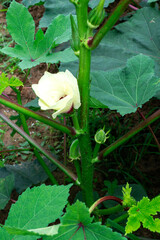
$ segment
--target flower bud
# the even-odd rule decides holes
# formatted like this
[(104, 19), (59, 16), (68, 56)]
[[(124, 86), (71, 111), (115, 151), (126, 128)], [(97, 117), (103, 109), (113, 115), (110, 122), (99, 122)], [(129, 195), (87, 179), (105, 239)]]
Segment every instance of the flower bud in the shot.
[(101, 24), (104, 19), (105, 15), (105, 10), (103, 9), (105, 0), (100, 0), (99, 4), (97, 5), (99, 6), (97, 6), (90, 11), (87, 22), (89, 28), (94, 29), (95, 29)]
[(76, 56), (79, 56), (80, 42), (78, 29), (76, 24), (74, 20), (74, 18), (71, 14), (70, 16), (71, 24), (72, 34), (72, 38), (70, 42), (71, 44), (71, 46)]
[(100, 129), (100, 131), (99, 129), (95, 135), (95, 141), (99, 144), (104, 144), (107, 138), (108, 140), (109, 136), (107, 136), (110, 131), (110, 130), (106, 132), (108, 133), (105, 133), (104, 129)]
[(72, 143), (70, 147), (69, 154), (69, 158), (72, 160), (70, 161), (76, 160), (80, 158), (80, 154), (79, 143), (78, 139), (75, 139)]

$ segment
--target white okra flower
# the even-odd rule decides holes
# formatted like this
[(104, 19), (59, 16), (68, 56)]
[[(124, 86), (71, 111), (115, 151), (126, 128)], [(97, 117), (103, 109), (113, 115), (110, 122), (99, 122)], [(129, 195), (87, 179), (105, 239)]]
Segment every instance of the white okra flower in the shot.
[(69, 112), (72, 108), (77, 109), (81, 106), (80, 100), (80, 96), (79, 91), (77, 80), (72, 74), (72, 73), (67, 70), (64, 72), (59, 72), (55, 74), (52, 74), (46, 71), (39, 81), (38, 84), (33, 84), (32, 87), (35, 93), (39, 98), (39, 106), (40, 106), (42, 110), (47, 110), (52, 109), (57, 111), (52, 114), (52, 118), (56, 118), (58, 114)]

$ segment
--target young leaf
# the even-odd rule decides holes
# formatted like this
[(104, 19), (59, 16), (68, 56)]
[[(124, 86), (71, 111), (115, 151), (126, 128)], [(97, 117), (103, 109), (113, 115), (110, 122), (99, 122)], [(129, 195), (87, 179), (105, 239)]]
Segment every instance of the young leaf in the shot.
[(23, 86), (23, 84), (19, 79), (12, 76), (10, 79), (7, 77), (5, 73), (2, 73), (0, 76), (0, 96), (4, 90), (9, 86), (15, 87), (22, 86)]
[(76, 240), (80, 240), (84, 239), (91, 240), (123, 240), (127, 239), (123, 237), (118, 233), (112, 232), (113, 231), (105, 226), (100, 225), (100, 223), (91, 223), (93, 219), (90, 216), (89, 211), (85, 205), (84, 203), (77, 201), (74, 205), (70, 206), (67, 207), (67, 211), (63, 218), (62, 219), (62, 225), (60, 226), (58, 234), (52, 237), (49, 237), (45, 238), (44, 236), (44, 240), (55, 240), (53, 239), (60, 240), (70, 240), (68, 239)]
[[(49, 223), (53, 222), (61, 216), (63, 208), (65, 207), (69, 193), (68, 193), (71, 186), (71, 183), (70, 185), (64, 186), (50, 186), (42, 185), (38, 187), (35, 187), (31, 189), (28, 188), (21, 196), (20, 194), (18, 201), (13, 205), (12, 205), (8, 218), (5, 223), (5, 226), (11, 226), (22, 230), (26, 230), (39, 228), (46, 227)], [(16, 236), (14, 239), (18, 239)]]
[(144, 55), (140, 54), (128, 60), (126, 67), (117, 70), (105, 72), (93, 72), (92, 75), (91, 92), (91, 96), (95, 98), (101, 102), (106, 105), (112, 110), (117, 110), (122, 116), (128, 113), (134, 112), (152, 97), (153, 97), (158, 89), (156, 83), (157, 79), (154, 75), (154, 61), (150, 58)]
[(151, 231), (160, 233), (160, 219), (158, 218), (154, 218), (152, 217), (158, 213), (156, 212), (160, 212), (160, 195), (150, 201), (149, 198), (145, 197), (143, 197), (143, 199), (137, 203), (137, 205), (131, 207), (128, 212), (129, 214), (128, 221), (125, 229), (126, 233), (127, 234), (137, 230), (141, 225), (142, 222), (143, 227), (148, 229)]
[(10, 199), (10, 196), (12, 191), (14, 187), (14, 176), (15, 175), (11, 174), (9, 175), (4, 178), (0, 178), (0, 209), (3, 209), (6, 205)]
[(69, 16), (65, 16), (61, 15), (57, 16), (51, 23), (46, 32), (45, 36), (42, 30), (38, 31), (34, 40), (35, 30), (35, 25), (32, 17), (28, 11), (23, 5), (13, 1), (10, 6), (7, 12), (7, 26), (10, 33), (13, 39), (17, 44), (14, 48), (10, 47), (6, 47), (1, 50), (3, 53), (7, 54), (12, 57), (16, 57), (23, 61), (18, 65), (23, 69), (30, 68), (39, 64), (42, 62), (52, 63), (56, 63), (59, 61), (65, 62), (72, 61), (76, 59), (76, 57), (71, 49), (72, 48), (68, 48), (63, 51), (58, 51), (60, 52), (53, 53), (53, 49), (62, 42), (67, 42), (70, 38), (71, 33), (70, 26), (70, 20)]

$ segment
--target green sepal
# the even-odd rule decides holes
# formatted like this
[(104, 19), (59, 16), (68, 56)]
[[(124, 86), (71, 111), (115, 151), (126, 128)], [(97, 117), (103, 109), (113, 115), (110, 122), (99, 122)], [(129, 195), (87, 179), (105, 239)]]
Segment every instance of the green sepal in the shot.
[(80, 158), (80, 154), (79, 143), (78, 139), (75, 139), (72, 143), (70, 147), (69, 154), (69, 158), (72, 160), (70, 161), (77, 160)]
[(101, 0), (99, 4), (97, 5), (99, 6), (97, 6), (90, 11), (87, 22), (89, 28), (94, 29), (95, 29), (103, 22), (105, 15), (105, 10), (103, 8), (104, 4), (104, 0)]
[(100, 144), (104, 144), (109, 137), (110, 136), (106, 136), (109, 134), (110, 130), (105, 133), (104, 129), (101, 129), (97, 131), (95, 135), (95, 139), (96, 143)]

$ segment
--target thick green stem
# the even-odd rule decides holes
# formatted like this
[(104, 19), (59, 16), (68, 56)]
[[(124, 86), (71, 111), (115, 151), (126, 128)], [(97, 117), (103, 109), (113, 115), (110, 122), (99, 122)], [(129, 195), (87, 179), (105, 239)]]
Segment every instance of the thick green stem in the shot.
[(28, 109), (21, 106), (20, 105), (13, 102), (1, 96), (0, 97), (0, 103), (18, 112), (33, 118), (50, 126), (67, 134), (71, 136), (77, 135), (74, 129), (70, 127), (66, 126), (48, 118), (40, 114), (38, 114)]
[(139, 124), (131, 130), (126, 134), (109, 146), (100, 152), (98, 157), (100, 161), (104, 156), (106, 156), (120, 146), (131, 138), (147, 126), (153, 122), (160, 118), (160, 110), (157, 111), (145, 120)]
[(101, 28), (100, 28), (92, 39), (88, 41), (88, 45), (91, 49), (95, 49), (98, 45), (107, 32), (111, 29), (118, 20), (119, 18), (123, 13), (127, 7), (131, 0), (121, 0), (115, 9), (109, 17), (104, 23)]
[(81, 0), (79, 4), (79, 5), (76, 6), (77, 17), (78, 27), (80, 39), (80, 47), (79, 66), (79, 70), (78, 81), (81, 99), (81, 104), (79, 120), (80, 126), (84, 133), (78, 137), (79, 141), (80, 148), (81, 154), (82, 179), (82, 190), (83, 196), (87, 206), (90, 206), (93, 202), (93, 165), (91, 162), (92, 156), (91, 141), (90, 143), (89, 130), (88, 122), (89, 116), (89, 103), (90, 87), (89, 89), (90, 83), (90, 72), (91, 54), (91, 50), (87, 49), (84, 45), (84, 43), (86, 39), (87, 28), (88, 8), (88, 1), (84, 0)]

